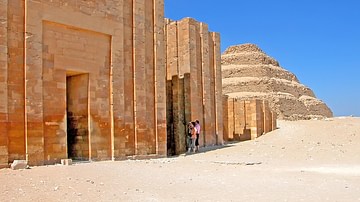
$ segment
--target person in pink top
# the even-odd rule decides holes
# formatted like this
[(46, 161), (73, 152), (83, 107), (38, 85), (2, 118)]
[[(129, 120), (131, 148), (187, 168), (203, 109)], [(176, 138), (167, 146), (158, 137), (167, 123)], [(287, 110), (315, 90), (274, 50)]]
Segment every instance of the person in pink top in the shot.
[(196, 135), (195, 145), (196, 147), (196, 151), (199, 151), (199, 139), (201, 128), (199, 121), (200, 120), (196, 120), (195, 123), (195, 127), (197, 131), (195, 132), (197, 132)]

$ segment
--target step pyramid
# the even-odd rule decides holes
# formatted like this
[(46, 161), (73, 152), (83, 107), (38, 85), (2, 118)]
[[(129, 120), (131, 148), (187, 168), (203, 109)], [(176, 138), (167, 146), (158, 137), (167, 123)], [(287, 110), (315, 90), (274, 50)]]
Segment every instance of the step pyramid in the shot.
[(280, 66), (279, 62), (266, 54), (260, 48), (253, 44), (244, 44), (229, 47), (221, 56), (222, 62), (222, 74), (223, 94), (227, 95), (231, 98), (236, 98), (244, 100), (259, 99), (268, 100), (270, 107), (277, 115), (279, 119), (292, 120), (298, 120), (319, 118), (332, 117), (333, 114), (329, 107), (322, 101), (317, 99), (313, 91), (308, 87), (302, 84), (294, 74), (286, 70)]

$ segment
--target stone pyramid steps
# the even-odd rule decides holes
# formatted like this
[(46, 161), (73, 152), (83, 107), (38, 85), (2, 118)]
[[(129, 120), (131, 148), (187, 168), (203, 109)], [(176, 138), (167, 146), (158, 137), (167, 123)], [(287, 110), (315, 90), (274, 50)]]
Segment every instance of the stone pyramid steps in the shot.
[(262, 65), (254, 65), (250, 68), (246, 65), (223, 65), (222, 68), (222, 75), (225, 80), (225, 78), (244, 77), (270, 77), (288, 80), (291, 81), (299, 82), (296, 76), (290, 72), (283, 69), (278, 66), (270, 65), (266, 65), (260, 64)]
[(223, 94), (227, 95), (231, 98), (236, 98), (244, 100), (250, 100), (255, 98), (259, 99), (268, 100), (271, 109), (276, 112), (279, 119), (288, 119), (292, 120), (331, 117), (332, 117), (332, 112), (322, 101), (317, 99), (313, 91), (308, 87), (300, 83), (296, 76), (292, 73), (284, 69), (280, 66), (278, 61), (267, 55), (259, 48), (253, 44), (244, 44), (230, 47), (222, 54), (222, 72)]

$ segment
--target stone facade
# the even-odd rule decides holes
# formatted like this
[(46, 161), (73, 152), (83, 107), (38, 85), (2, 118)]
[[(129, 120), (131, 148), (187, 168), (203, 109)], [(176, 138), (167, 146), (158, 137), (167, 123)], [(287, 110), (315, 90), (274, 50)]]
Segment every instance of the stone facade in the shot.
[(26, 159), (30, 165), (39, 165), (59, 163), (61, 159), (71, 158), (83, 160), (97, 160), (120, 159), (130, 156), (153, 155), (166, 156), (166, 83), (164, 25), (163, 0), (150, 0), (78, 1), (66, 0), (62, 1), (0, 0), (0, 167), (6, 166), (15, 159)]
[(186, 18), (179, 21), (166, 20), (165, 30), (167, 49), (166, 59), (167, 79), (167, 108), (168, 154), (178, 154), (186, 151), (186, 124), (191, 121), (199, 120), (202, 128), (200, 136), (200, 146), (209, 146), (223, 143), (223, 138), (222, 95), (220, 41), (219, 33), (209, 32), (207, 25), (196, 21), (190, 18)]
[(249, 140), (257, 138), (264, 134), (276, 129), (276, 114), (270, 110), (268, 102), (266, 101), (254, 99), (255, 100), (243, 100), (226, 96), (224, 96), (223, 99), (224, 121), (224, 141), (234, 141), (232, 140), (240, 141)]

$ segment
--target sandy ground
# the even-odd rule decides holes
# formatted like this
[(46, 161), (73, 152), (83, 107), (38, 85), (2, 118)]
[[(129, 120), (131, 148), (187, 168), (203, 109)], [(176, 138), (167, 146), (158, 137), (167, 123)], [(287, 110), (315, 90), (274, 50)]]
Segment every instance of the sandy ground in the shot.
[(8, 169), (0, 170), (0, 202), (11, 201), (360, 201), (360, 118), (343, 117), (325, 120), (299, 121), (294, 122), (282, 121), (278, 123), (279, 129), (252, 141), (229, 144), (221, 148), (213, 148), (209, 151), (205, 148), (199, 153), (171, 158), (147, 160), (132, 160), (116, 162), (81, 163), (70, 166), (47, 166), (15, 171)]

